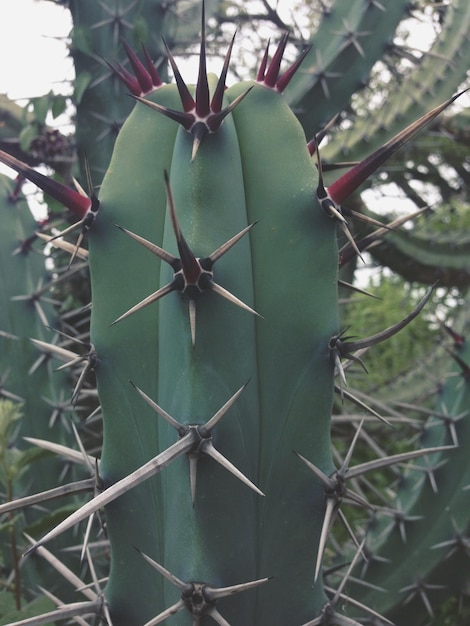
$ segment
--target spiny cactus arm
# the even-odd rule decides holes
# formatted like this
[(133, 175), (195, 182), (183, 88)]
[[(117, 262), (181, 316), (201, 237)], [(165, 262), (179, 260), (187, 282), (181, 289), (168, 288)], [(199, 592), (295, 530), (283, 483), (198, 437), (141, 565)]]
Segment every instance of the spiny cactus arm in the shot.
[[(447, 593), (458, 593), (461, 588), (461, 579), (458, 575), (458, 567), (462, 567), (462, 551), (470, 518), (464, 490), (470, 479), (465, 458), (466, 453), (465, 444), (469, 435), (469, 386), (466, 377), (468, 357), (468, 347), (465, 343), (456, 351), (462, 362), (457, 363), (438, 397), (436, 408), (439, 413), (445, 412), (449, 420), (431, 416), (427, 422), (422, 434), (422, 446), (441, 444), (456, 438), (458, 446), (449, 451), (433, 455), (429, 462), (421, 462), (417, 468), (414, 463), (405, 474), (396, 495), (396, 501), (404, 518), (415, 519), (406, 526), (406, 543), (392, 523), (373, 521), (368, 536), (369, 545), (374, 547), (373, 553), (390, 559), (391, 566), (383, 561), (373, 559), (367, 568), (366, 578), (387, 588), (388, 594), (377, 594), (364, 588), (357, 597), (366, 604), (372, 602), (381, 612), (385, 613), (396, 623), (401, 623), (411, 615), (417, 624)], [(457, 561), (457, 570), (442, 552), (447, 545)], [(423, 473), (421, 487), (417, 489), (412, 477), (419, 468)], [(455, 438), (451, 437), (447, 423), (453, 416), (460, 417), (452, 422)], [(452, 469), (454, 461), (462, 471), (456, 472)], [(408, 568), (409, 557), (414, 563), (413, 571)], [(426, 478), (428, 471), (433, 474), (433, 481)], [(420, 519), (415, 515), (419, 512), (424, 513)], [(442, 586), (442, 595), (438, 590), (438, 586)]]
[(438, 281), (439, 286), (465, 288), (470, 284), (470, 266), (469, 262), (470, 242), (464, 231), (450, 237), (447, 233), (433, 234), (425, 231), (420, 234), (418, 226), (413, 233), (401, 230), (386, 235), (380, 245), (371, 249), (371, 253), (376, 260), (408, 280), (427, 284)]
[[(33, 371), (31, 369), (38, 354), (27, 338), (33, 333), (38, 337), (45, 337), (48, 331), (44, 326), (44, 318), (50, 324), (54, 324), (56, 313), (46, 294), (48, 279), (43, 255), (35, 249), (35, 223), (23, 199), (15, 196), (12, 181), (4, 176), (0, 177), (0, 209), (2, 213), (2, 244), (0, 248), (0, 327), (2, 331), (0, 357), (1, 395), (12, 393), (24, 402), (23, 413), (19, 434), (55, 439), (59, 441), (67, 441), (58, 424), (49, 428), (51, 406), (44, 398), (53, 403), (60, 403), (61, 389), (68, 377), (62, 373), (54, 374), (50, 363), (44, 363)], [(44, 462), (44, 476), (40, 468), (30, 478), (34, 483), (35, 491), (51, 487), (46, 477), (48, 473)]]
[(349, 104), (351, 94), (358, 90), (368, 79), (370, 70), (377, 59), (381, 58), (391, 41), (399, 23), (406, 16), (409, 7), (408, 3), (402, 0), (397, 1), (373, 2), (366, 0), (356, 0), (346, 3), (334, 3), (333, 8), (325, 8), (322, 19), (316, 32), (310, 39), (312, 47), (303, 64), (302, 68), (286, 90), (287, 101), (299, 112), (299, 118), (309, 138), (334, 115)]
[(392, 135), (397, 133), (404, 126), (404, 120), (417, 119), (433, 106), (437, 105), (448, 97), (451, 92), (459, 89), (466, 79), (470, 55), (470, 45), (467, 35), (470, 23), (470, 8), (465, 0), (457, 0), (446, 6), (443, 24), (435, 43), (419, 64), (386, 98), (374, 119), (356, 119), (354, 127), (349, 130), (341, 130), (341, 142), (331, 142), (324, 152), (324, 157), (330, 162), (347, 159), (360, 159), (371, 152), (373, 148), (382, 144)]
[[(456, 287), (465, 288), (470, 282), (468, 257), (470, 253), (468, 237), (465, 229), (438, 232), (430, 227), (424, 219), (416, 220), (420, 214), (429, 211), (427, 207), (418, 213), (411, 214), (404, 220), (395, 221), (396, 227), (371, 233), (369, 227), (363, 223), (355, 223), (357, 245), (361, 251), (367, 250), (378, 263), (389, 268), (407, 280), (424, 284), (437, 284), (443, 287)], [(371, 214), (370, 208), (366, 206), (358, 195), (347, 201), (347, 210), (353, 209), (358, 213)], [(342, 263), (346, 263), (356, 253), (349, 244), (340, 251)], [(410, 231), (397, 227), (403, 222), (415, 219), (416, 226)]]

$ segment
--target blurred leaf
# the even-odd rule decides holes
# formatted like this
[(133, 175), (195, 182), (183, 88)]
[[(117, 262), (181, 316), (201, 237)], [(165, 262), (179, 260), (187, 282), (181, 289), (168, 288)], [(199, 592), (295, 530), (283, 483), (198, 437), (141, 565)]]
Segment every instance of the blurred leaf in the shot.
[(76, 78), (74, 84), (74, 99), (77, 105), (79, 105), (85, 92), (87, 89), (92, 79), (91, 73), (86, 72), (81, 72)]
[(22, 129), (19, 135), (20, 146), (23, 151), (27, 152), (30, 148), (32, 141), (37, 138), (39, 134), (37, 126), (32, 124), (29, 124)]
[(60, 115), (65, 112), (67, 105), (67, 100), (65, 97), (56, 95), (52, 100), (51, 112), (54, 119)]
[(32, 101), (33, 109), (36, 120), (40, 125), (45, 125), (46, 121), (47, 115), (51, 107), (52, 95), (51, 91), (49, 93), (43, 96), (35, 98)]
[(52, 610), (56, 607), (51, 600), (44, 596), (41, 596), (32, 601), (19, 611), (15, 608), (15, 604), (13, 595), (6, 592), (0, 593), (0, 626), (3, 626), (12, 622), (36, 616)]

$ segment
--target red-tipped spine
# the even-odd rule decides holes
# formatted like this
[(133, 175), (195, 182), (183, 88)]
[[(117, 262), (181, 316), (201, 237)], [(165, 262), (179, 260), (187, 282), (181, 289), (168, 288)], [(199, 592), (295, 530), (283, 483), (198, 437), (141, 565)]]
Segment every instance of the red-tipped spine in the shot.
[(228, 70), (232, 51), (236, 34), (234, 33), (229, 47), (225, 56), (223, 67), (220, 75), (218, 81), (214, 94), (212, 98), (210, 107), (213, 113), (219, 113), (222, 109), (223, 99), (224, 95)]
[(268, 40), (262, 60), (256, 78), (257, 82), (264, 82), (269, 56), (269, 54), (270, 40)]
[(141, 93), (145, 94), (151, 92), (154, 86), (152, 80), (152, 78), (146, 67), (144, 65), (139, 59), (127, 42), (123, 39), (122, 43), (130, 63), (134, 71), (135, 76), (141, 88)]
[(206, 53), (205, 19), (205, 13), (204, 2), (202, 5), (202, 16), (201, 39), (198, 78), (196, 88), (196, 115), (200, 118), (206, 118), (210, 113), (210, 98), (207, 74)]
[(61, 203), (81, 219), (86, 216), (92, 205), (92, 200), (55, 180), (49, 178), (31, 168), (26, 164), (22, 162), (1, 150), (0, 151), (0, 161), (2, 162), (33, 183), (46, 193)]
[(276, 83), (276, 89), (282, 93), (290, 82), (297, 71), (310, 50), (311, 45), (304, 50), (296, 60), (279, 78)]
[(150, 77), (151, 77), (152, 85), (156, 88), (160, 87), (163, 83), (163, 82), (152, 60), (148, 50), (144, 44), (142, 44), (142, 49), (145, 59)]
[(279, 77), (280, 67), (286, 46), (288, 38), (288, 34), (284, 34), (280, 41), (267, 70), (264, 77), (264, 84), (268, 87), (275, 88)]
[(329, 195), (335, 203), (340, 204), (345, 200), (373, 173), (394, 153), (431, 122), (452, 103), (467, 90), (464, 90), (421, 117), (395, 136), (372, 154), (363, 160), (343, 175), (328, 188)]

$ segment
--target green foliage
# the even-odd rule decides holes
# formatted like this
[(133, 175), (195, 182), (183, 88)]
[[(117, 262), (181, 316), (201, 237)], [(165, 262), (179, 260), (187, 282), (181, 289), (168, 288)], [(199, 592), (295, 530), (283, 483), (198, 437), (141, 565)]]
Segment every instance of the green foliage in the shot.
[[(350, 369), (349, 377), (354, 388), (381, 396), (387, 395), (387, 385), (393, 384), (396, 379), (407, 374), (411, 370), (415, 370), (434, 350), (442, 335), (433, 314), (438, 306), (444, 311), (445, 296), (439, 291), (434, 293), (431, 301), (421, 316), (391, 339), (376, 346), (362, 357), (367, 373), (359, 366)], [(388, 275), (372, 269), (372, 275), (362, 288), (375, 296), (374, 298), (358, 294), (350, 296), (348, 304), (343, 305), (341, 327), (347, 329), (346, 334), (355, 337), (359, 337), (376, 333), (393, 325), (400, 317), (402, 311), (414, 308), (424, 295), (426, 288), (411, 285), (396, 275)]]

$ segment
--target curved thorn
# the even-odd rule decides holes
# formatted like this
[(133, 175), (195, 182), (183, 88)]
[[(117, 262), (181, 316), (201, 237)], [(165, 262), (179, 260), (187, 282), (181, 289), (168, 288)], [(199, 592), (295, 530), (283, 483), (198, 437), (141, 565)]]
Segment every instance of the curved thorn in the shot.
[(220, 588), (206, 587), (207, 591), (206, 594), (211, 601), (229, 596), (248, 590), (255, 588), (271, 580), (268, 576), (264, 578), (258, 579), (244, 583), (239, 584)]
[(349, 356), (349, 353), (360, 349), (369, 347), (381, 342), (393, 336), (410, 323), (421, 311), (429, 300), (433, 292), (435, 285), (433, 285), (426, 295), (421, 300), (413, 310), (401, 321), (374, 335), (360, 340), (348, 342), (339, 342), (338, 348), (341, 355), (344, 356)]

